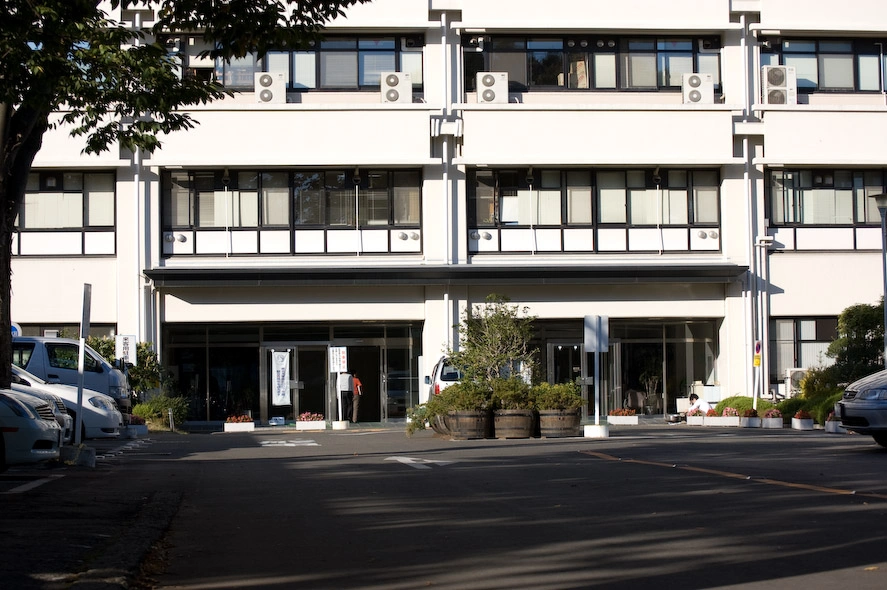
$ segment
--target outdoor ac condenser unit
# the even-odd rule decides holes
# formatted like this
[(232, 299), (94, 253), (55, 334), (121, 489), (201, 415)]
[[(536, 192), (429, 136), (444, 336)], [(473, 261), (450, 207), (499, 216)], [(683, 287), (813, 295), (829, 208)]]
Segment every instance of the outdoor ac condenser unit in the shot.
[(477, 103), (508, 103), (508, 76), (507, 72), (479, 72), (476, 77)]
[(788, 66), (762, 66), (762, 95), (763, 103), (768, 104), (797, 104), (797, 83), (796, 68)]
[(286, 81), (284, 73), (264, 72), (259, 73), (255, 73), (254, 83), (256, 102), (270, 104), (286, 104)]
[(682, 92), (684, 104), (714, 104), (714, 84), (712, 74), (688, 73), (682, 75)]
[(382, 103), (412, 103), (412, 82), (410, 73), (402, 72), (382, 72), (380, 80), (380, 98)]
[(804, 368), (787, 368), (785, 371), (785, 394), (786, 398), (794, 397), (801, 393), (801, 381), (808, 371)]

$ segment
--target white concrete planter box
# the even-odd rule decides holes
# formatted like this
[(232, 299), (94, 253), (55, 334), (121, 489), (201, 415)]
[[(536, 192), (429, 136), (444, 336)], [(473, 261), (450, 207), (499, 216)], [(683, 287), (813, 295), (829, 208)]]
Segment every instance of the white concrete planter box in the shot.
[(849, 431), (842, 426), (840, 421), (825, 421), (825, 430), (827, 433), (838, 434), (845, 434)]
[(687, 416), (686, 420), (688, 425), (693, 426), (703, 426), (705, 423), (705, 416)]
[(747, 428), (760, 428), (762, 425), (762, 419), (759, 417), (740, 417), (739, 426)]
[(802, 419), (792, 418), (792, 429), (799, 430), (814, 430), (814, 421), (812, 418), (808, 419)]
[(224, 432), (249, 432), (255, 430), (255, 422), (225, 423), (224, 425)]
[(619, 416), (611, 415), (607, 417), (607, 423), (610, 425), (639, 425), (639, 418), (637, 415), (631, 416)]
[(739, 427), (739, 416), (717, 416), (713, 417), (705, 416), (705, 426), (730, 427)]
[(309, 431), (326, 430), (326, 422), (321, 420), (322, 421), (296, 421), (296, 430)]
[(776, 418), (761, 418), (761, 427), (767, 429), (782, 429), (784, 425), (783, 419), (780, 417)]

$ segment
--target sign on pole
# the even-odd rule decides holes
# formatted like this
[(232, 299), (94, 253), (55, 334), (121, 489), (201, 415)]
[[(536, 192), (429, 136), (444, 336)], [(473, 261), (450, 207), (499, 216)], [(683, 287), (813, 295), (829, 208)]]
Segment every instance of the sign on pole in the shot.
[(137, 348), (136, 337), (133, 335), (115, 335), (115, 355), (116, 359), (121, 360), (132, 365), (137, 365)]
[(347, 347), (329, 347), (329, 364), (331, 373), (335, 373), (346, 372), (348, 367), (347, 358)]
[(292, 404), (290, 393), (290, 350), (278, 351), (272, 349), (272, 372), (273, 376), (272, 389), (272, 405), (283, 406)]

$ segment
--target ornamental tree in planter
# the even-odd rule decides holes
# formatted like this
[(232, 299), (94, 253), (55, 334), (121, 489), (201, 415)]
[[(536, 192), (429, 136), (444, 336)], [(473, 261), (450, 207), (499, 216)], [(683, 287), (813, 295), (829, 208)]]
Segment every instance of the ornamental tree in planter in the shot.
[(492, 380), (493, 430), (496, 438), (529, 438), (535, 433), (536, 417), (533, 400), (530, 395), (530, 387), (520, 377), (511, 377), (507, 379), (500, 378)]
[(425, 405), (425, 419), (437, 433), (458, 439), (475, 438), (489, 438), (492, 433), (491, 411), (492, 405), (492, 389), (488, 383), (472, 380), (464, 380), (448, 387), (441, 393), (433, 396)]

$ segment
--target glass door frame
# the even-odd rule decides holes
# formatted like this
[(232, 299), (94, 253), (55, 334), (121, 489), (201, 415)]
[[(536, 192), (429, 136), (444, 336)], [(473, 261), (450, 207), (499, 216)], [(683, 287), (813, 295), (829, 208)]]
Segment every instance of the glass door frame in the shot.
[(259, 389), (260, 420), (266, 423), (270, 419), (273, 406), (270, 402), (271, 377), (268, 370), (271, 365), (271, 351), (288, 350), (290, 358), (291, 406), (293, 410), (293, 421), (297, 418), (299, 411), (300, 391), (304, 386), (304, 381), (300, 379), (299, 360), (299, 350), (323, 351), (325, 360), (324, 374), (326, 383), (324, 405), (327, 409), (326, 416), (334, 416), (337, 409), (335, 396), (330, 394), (331, 388), (335, 388), (335, 381), (330, 378), (329, 371), (329, 343), (321, 343), (299, 342), (297, 343), (264, 343), (260, 346)]

